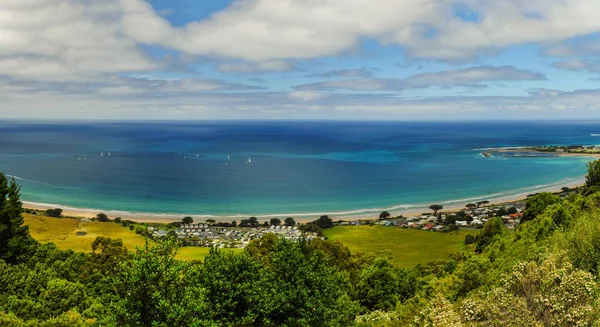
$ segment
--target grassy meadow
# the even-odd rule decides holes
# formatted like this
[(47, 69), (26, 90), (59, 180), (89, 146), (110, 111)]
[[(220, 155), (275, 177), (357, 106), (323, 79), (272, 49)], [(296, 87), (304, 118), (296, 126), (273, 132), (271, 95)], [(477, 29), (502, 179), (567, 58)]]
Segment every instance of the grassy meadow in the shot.
[[(42, 243), (52, 243), (56, 244), (58, 248), (65, 250), (69, 249), (80, 252), (91, 252), (91, 245), (97, 236), (103, 236), (122, 239), (125, 246), (130, 250), (134, 250), (136, 246), (143, 247), (145, 244), (145, 238), (122, 226), (120, 224), (103, 222), (82, 222), (78, 219), (66, 218), (53, 218), (39, 215), (23, 214), (25, 225), (29, 225), (31, 235), (37, 240)], [(203, 260), (209, 251), (209, 248), (192, 247), (184, 247), (180, 249), (177, 258), (184, 260)], [(77, 236), (76, 231), (84, 231), (88, 233), (83, 236)], [(225, 251), (242, 251), (238, 249), (225, 249)]]
[(324, 230), (325, 235), (330, 239), (340, 241), (353, 252), (374, 253), (391, 256), (393, 262), (400, 267), (407, 268), (412, 268), (418, 264), (422, 264), (435, 259), (445, 259), (452, 253), (460, 251), (464, 244), (465, 235), (470, 233), (475, 234), (480, 231), (462, 230), (458, 232), (445, 233), (380, 226), (340, 226)]

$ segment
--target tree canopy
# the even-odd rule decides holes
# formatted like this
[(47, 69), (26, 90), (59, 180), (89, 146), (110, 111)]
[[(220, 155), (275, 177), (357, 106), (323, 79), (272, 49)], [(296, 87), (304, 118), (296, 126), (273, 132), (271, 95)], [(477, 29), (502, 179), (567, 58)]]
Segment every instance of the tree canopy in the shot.
[(433, 211), (434, 211), (434, 215), (436, 215), (438, 211), (443, 209), (443, 205), (433, 204), (429, 206), (429, 209)]
[(296, 223), (294, 219), (295, 218), (289, 217), (288, 217), (284, 220), (285, 226), (292, 226), (296, 225)]

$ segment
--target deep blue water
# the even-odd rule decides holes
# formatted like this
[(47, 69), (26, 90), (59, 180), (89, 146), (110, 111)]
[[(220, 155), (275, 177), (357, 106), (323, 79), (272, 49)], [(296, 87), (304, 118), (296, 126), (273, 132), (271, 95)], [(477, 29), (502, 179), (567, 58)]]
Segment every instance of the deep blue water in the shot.
[(57, 204), (81, 208), (138, 212), (220, 215), (252, 215), (379, 211), (384, 208), (415, 206), (436, 203), (462, 203), (476, 197), (490, 198), (535, 191), (550, 183), (559, 186), (581, 178), (585, 174), (587, 158), (482, 158), (476, 149), (490, 147), (563, 144), (598, 144), (600, 139), (590, 135), (600, 133), (597, 122), (545, 123), (519, 122), (436, 123), (290, 122), (205, 122), (183, 123), (54, 123), (0, 122), (0, 170), (17, 178), (22, 186), (22, 196), (25, 201)]

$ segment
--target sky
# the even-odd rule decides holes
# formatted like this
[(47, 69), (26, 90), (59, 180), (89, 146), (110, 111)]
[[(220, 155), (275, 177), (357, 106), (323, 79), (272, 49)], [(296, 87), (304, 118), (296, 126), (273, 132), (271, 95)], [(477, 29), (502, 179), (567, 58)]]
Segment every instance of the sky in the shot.
[(182, 120), (255, 119), (442, 120), (600, 119), (600, 0), (195, 0), (0, 0), (0, 119)]

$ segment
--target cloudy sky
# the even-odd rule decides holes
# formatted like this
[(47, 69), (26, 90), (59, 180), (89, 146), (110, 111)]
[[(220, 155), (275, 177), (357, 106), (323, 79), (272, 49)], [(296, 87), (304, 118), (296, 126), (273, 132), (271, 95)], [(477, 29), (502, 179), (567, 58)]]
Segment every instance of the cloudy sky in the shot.
[(600, 119), (600, 0), (189, 0), (0, 0), (0, 118), (71, 119), (336, 119), (455, 120), (472, 119)]

